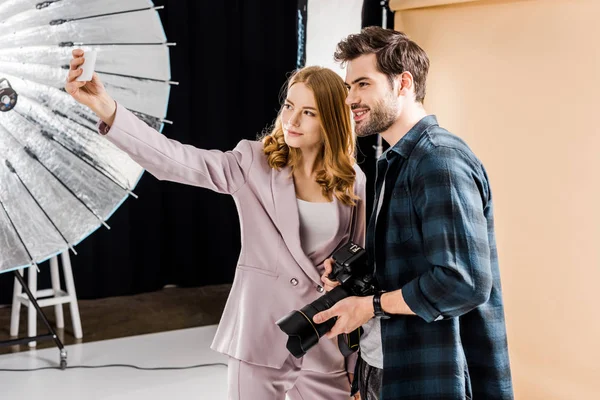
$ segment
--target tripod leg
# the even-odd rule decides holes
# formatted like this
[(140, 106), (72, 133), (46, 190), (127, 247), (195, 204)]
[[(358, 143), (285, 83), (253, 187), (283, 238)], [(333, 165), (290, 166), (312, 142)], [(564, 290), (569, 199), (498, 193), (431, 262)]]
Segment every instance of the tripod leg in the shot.
[(58, 337), (55, 331), (47, 319), (41, 308), (39, 306), (36, 299), (32, 294), (21, 275), (18, 271), (14, 271), (14, 275), (21, 285), (23, 289), (26, 293), (30, 301), (30, 303), (35, 309), (42, 319), (43, 323), (51, 334), (56, 344), (60, 351), (61, 362), (60, 360), (61, 369), (65, 369), (67, 364), (66, 362), (67, 354), (63, 344)]
[[(31, 306), (33, 301), (36, 301), (36, 297), (33, 293), (37, 293), (37, 271), (34, 267), (27, 269), (28, 281), (28, 296), (30, 300), (30, 304), (28, 308), (28, 327), (27, 331), (29, 337), (35, 337), (37, 334), (37, 321), (36, 310)], [(36, 347), (37, 342), (33, 341), (29, 343), (29, 347)]]
[[(10, 336), (14, 337), (18, 336), (20, 318), (21, 302), (19, 298), (22, 292), (21, 285), (16, 279), (14, 282), (13, 296), (13, 300), (11, 312)], [(21, 273), (19, 269), (19, 271), (15, 271), (15, 273)]]

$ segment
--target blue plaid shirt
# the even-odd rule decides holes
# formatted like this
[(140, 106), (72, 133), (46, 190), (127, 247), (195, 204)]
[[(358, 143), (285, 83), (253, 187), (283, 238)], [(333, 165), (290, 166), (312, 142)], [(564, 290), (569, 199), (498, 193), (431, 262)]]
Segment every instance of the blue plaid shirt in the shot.
[(449, 400), (453, 399), (500, 400), (513, 399), (513, 394), (499, 271), (494, 231), (492, 197), (486, 172), (482, 164), (461, 139), (438, 126), (435, 116), (426, 116), (378, 160), (375, 204), (378, 204), (382, 185), (385, 179), (385, 187), (381, 210), (376, 222), (373, 211), (367, 231), (367, 248), (371, 261), (377, 265), (376, 276), (381, 288), (386, 291), (401, 289), (406, 303), (417, 316), (396, 315), (387, 320), (381, 320), (384, 367), (381, 400)]

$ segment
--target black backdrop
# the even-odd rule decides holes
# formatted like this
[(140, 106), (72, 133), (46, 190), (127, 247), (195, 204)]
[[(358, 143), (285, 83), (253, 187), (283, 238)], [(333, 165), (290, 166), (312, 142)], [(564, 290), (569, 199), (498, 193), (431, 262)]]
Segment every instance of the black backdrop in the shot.
[[(163, 132), (166, 136), (203, 148), (227, 150), (233, 148), (243, 138), (254, 138), (274, 120), (279, 106), (279, 93), (288, 73), (296, 67), (296, 3), (290, 0), (230, 0), (214, 1), (182, 0), (156, 0), (154, 4), (167, 6), (159, 12), (169, 41), (178, 43), (171, 51), (172, 80), (180, 82), (179, 86), (172, 87), (167, 118), (175, 122), (173, 126), (166, 125)], [(238, 217), (232, 199), (203, 189), (159, 181), (146, 172), (135, 190), (140, 199), (129, 198), (108, 221), (112, 229), (101, 228), (77, 246), (78, 256), (71, 256), (78, 297), (84, 299), (131, 294), (156, 290), (167, 284), (195, 286), (232, 282), (240, 244)], [(1, 274), (0, 279), (0, 304), (11, 303), (13, 274)], [(50, 286), (48, 265), (40, 265), (40, 288)]]
[[(159, 11), (168, 41), (178, 43), (171, 50), (172, 79), (181, 83), (171, 89), (167, 119), (174, 121), (174, 125), (165, 125), (163, 132), (168, 137), (203, 148), (225, 150), (232, 149), (241, 138), (253, 139), (273, 122), (279, 107), (279, 92), (288, 75), (297, 65), (297, 41), (298, 5), (307, 0), (231, 0), (211, 1), (185, 0), (154, 0), (155, 5), (166, 5), (165, 9)], [(240, 247), (239, 223), (233, 201), (229, 196), (217, 194), (207, 190), (158, 180), (146, 172), (135, 189), (140, 199), (128, 199), (115, 213), (108, 222), (112, 229), (101, 228), (77, 247), (78, 255), (71, 257), (78, 298), (87, 299), (132, 294), (156, 290), (167, 284), (175, 284), (184, 287), (209, 285), (231, 282)], [(359, 163), (372, 183), (374, 176), (375, 137), (359, 139)], [(381, 25), (381, 0), (364, 0), (361, 26)], [(13, 274), (0, 274), (0, 304), (10, 304), (13, 281)], [(50, 287), (49, 268), (46, 263), (40, 265), (39, 287)], [(372, 185), (368, 185), (368, 211), (372, 205)], [(393, 27), (393, 14), (388, 11), (388, 27)]]
[[(358, 150), (357, 153), (357, 161), (367, 178), (367, 182), (375, 182), (376, 162), (376, 152), (375, 147), (377, 144), (377, 136), (373, 135), (368, 137), (358, 138), (357, 143)], [(363, 3), (361, 19), (361, 27), (376, 26), (382, 26), (382, 7), (381, 0), (364, 0)], [(367, 216), (373, 208), (374, 190), (374, 184), (367, 184)], [(393, 28), (394, 24), (394, 16), (388, 7), (389, 1), (387, 1), (385, 5), (387, 16), (387, 21), (386, 28)], [(389, 147), (384, 140), (382, 142), (384, 152)]]

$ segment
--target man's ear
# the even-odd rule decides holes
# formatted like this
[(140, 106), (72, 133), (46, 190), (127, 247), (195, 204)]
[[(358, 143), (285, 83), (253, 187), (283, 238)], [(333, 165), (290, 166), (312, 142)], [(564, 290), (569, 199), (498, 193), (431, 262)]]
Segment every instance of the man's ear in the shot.
[(398, 96), (406, 96), (410, 93), (414, 86), (414, 82), (413, 77), (411, 73), (406, 71), (396, 77), (396, 79), (398, 82), (398, 93), (397, 91)]

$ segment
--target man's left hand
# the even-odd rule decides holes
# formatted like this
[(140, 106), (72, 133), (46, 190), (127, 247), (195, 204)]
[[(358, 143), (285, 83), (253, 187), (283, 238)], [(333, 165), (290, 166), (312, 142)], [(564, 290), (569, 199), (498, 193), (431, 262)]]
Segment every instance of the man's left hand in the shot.
[(334, 317), (337, 317), (337, 321), (331, 330), (325, 335), (330, 339), (334, 338), (338, 335), (344, 333), (349, 333), (360, 327), (373, 317), (373, 296), (361, 297), (354, 296), (346, 298), (338, 302), (331, 308), (317, 314), (313, 317), (313, 321), (318, 324), (322, 323)]

